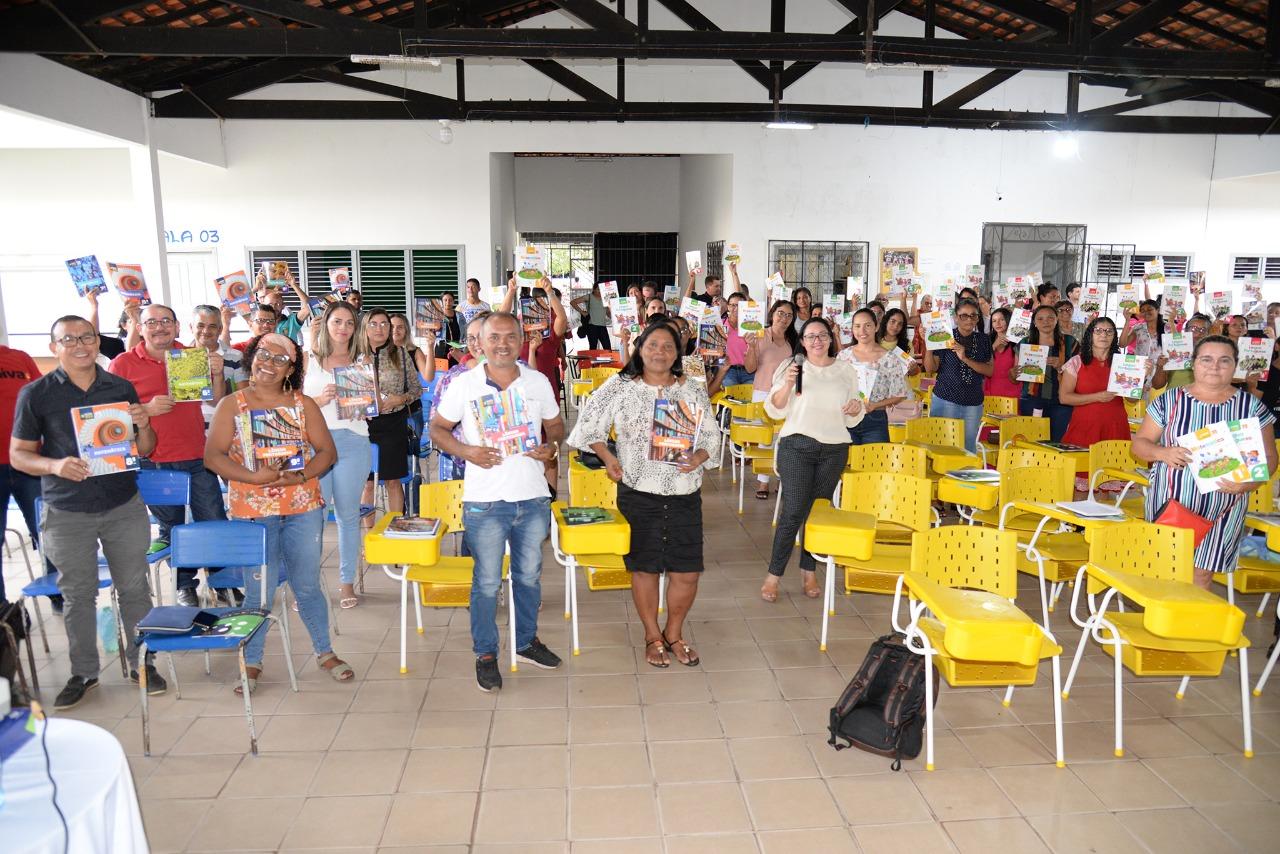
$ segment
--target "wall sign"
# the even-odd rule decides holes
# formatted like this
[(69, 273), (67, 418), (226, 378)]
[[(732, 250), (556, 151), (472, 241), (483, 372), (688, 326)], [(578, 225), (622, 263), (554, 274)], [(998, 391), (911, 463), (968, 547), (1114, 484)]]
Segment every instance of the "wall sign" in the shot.
[(164, 230), (166, 244), (173, 245), (194, 244), (211, 245), (221, 242), (218, 229), (202, 229), (198, 231), (187, 229), (182, 231)]

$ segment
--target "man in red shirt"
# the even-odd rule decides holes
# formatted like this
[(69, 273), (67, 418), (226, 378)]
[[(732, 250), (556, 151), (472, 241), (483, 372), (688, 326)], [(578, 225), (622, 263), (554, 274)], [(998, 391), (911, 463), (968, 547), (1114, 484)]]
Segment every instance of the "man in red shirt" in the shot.
[[(40, 480), (12, 467), (10, 463), (8, 438), (12, 432), (16, 401), (21, 388), (42, 375), (31, 356), (25, 352), (0, 345), (0, 428), (3, 438), (0, 442), (0, 529), (7, 529), (7, 515), (10, 498), (16, 501), (34, 541), (36, 528), (35, 501), (40, 494)], [(3, 574), (3, 551), (0, 549), (0, 604), (7, 602)], [(61, 609), (59, 601), (55, 610)]]
[[(174, 311), (166, 306), (154, 304), (144, 308), (140, 320), (142, 339), (137, 346), (112, 360), (110, 372), (132, 382), (157, 438), (155, 450), (140, 464), (145, 468), (186, 471), (191, 475), (190, 505), (194, 521), (226, 520), (218, 478), (204, 467), (204, 422), (199, 401), (177, 403), (170, 397), (164, 356), (167, 351), (186, 348), (176, 340), (179, 329)], [(171, 527), (185, 522), (185, 508), (173, 506), (155, 506), (148, 508), (159, 523), (159, 537), (151, 546), (152, 553), (168, 546)], [(197, 606), (195, 570), (178, 570), (178, 604)], [(209, 353), (214, 403), (225, 394), (224, 363), (219, 353)]]

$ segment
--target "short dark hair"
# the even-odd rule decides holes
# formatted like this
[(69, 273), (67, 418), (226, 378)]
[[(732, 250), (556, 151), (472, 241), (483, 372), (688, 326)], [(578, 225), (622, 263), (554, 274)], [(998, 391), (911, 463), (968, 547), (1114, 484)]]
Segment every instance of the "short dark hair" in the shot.
[(1221, 335), (1208, 335), (1195, 345), (1192, 356), (1193, 359), (1197, 357), (1200, 351), (1205, 345), (1212, 344), (1219, 344), (1227, 346), (1231, 351), (1234, 358), (1238, 360), (1238, 348), (1236, 342), (1227, 336)]
[(1047, 281), (1037, 287), (1036, 294), (1037, 301), (1043, 298), (1052, 292), (1059, 291), (1056, 285), (1055, 285)]
[(721, 277), (716, 275), (707, 275), (705, 278), (704, 283), (707, 284), (714, 282), (721, 282)]
[(473, 282), (479, 287), (480, 283), (478, 279), (474, 278), (468, 278), (466, 281), (467, 285)]
[(728, 303), (733, 304), (736, 296), (737, 301), (747, 300), (748, 296), (739, 291), (735, 291), (726, 298)]
[(260, 302), (256, 302), (252, 305), (250, 313), (258, 311), (265, 311), (269, 313), (274, 317), (278, 317), (278, 313), (272, 305)]
[[(285, 388), (301, 392), (304, 376), (304, 365), (301, 348), (295, 344), (290, 375), (285, 380)], [(249, 341), (243, 353), (242, 364), (246, 366), (246, 371), (252, 376), (252, 367), (255, 357), (263, 336), (256, 336)]]
[(1065, 289), (1065, 293), (1070, 294), (1074, 290), (1080, 290), (1082, 286), (1080, 282), (1070, 282)]
[(157, 308), (165, 310), (169, 313), (174, 324), (176, 325), (178, 321), (175, 310), (172, 307), (158, 303), (152, 303), (151, 305), (143, 307), (143, 312), (148, 308)]
[[(90, 325), (88, 320), (78, 315), (64, 315), (55, 320), (50, 328), (50, 341), (55, 343), (56, 339), (55, 330), (58, 325), (76, 322), (83, 323)], [(99, 330), (94, 329), (95, 335)]]

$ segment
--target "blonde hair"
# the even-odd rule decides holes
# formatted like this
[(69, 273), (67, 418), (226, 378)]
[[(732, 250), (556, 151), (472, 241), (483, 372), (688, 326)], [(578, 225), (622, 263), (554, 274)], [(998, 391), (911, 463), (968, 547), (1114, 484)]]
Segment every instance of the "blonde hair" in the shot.
[(333, 340), (328, 333), (327, 324), (330, 317), (337, 311), (346, 311), (351, 315), (356, 327), (348, 344), (348, 354), (352, 362), (363, 356), (367, 356), (370, 351), (364, 326), (354, 308), (346, 302), (339, 302), (328, 305), (320, 319), (315, 331), (313, 352), (317, 360), (322, 363), (335, 353), (335, 348)]

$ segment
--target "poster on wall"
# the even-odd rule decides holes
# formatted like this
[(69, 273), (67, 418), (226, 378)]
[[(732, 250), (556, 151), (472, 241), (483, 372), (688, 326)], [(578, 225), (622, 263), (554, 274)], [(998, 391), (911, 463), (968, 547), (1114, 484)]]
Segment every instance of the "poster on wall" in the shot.
[(879, 250), (880, 290), (890, 290), (890, 284), (895, 278), (895, 268), (902, 266), (909, 267), (913, 273), (918, 271), (919, 253), (918, 247), (899, 247), (881, 246)]

